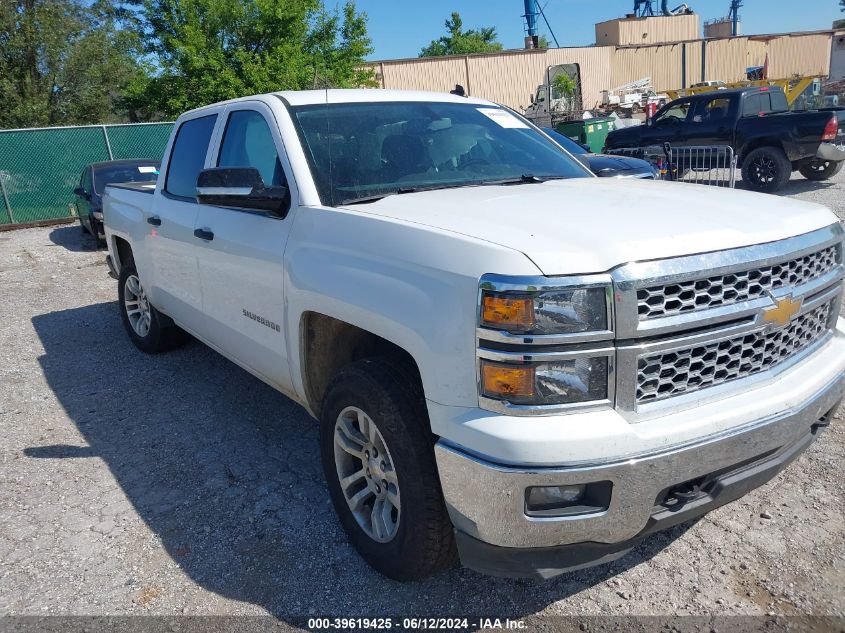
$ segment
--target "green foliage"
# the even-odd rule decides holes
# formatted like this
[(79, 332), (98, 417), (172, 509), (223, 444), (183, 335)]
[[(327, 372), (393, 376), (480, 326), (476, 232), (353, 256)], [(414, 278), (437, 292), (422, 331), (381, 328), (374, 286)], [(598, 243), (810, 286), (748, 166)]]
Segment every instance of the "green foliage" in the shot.
[(85, 2), (81, 0), (4, 0), (0, 5), (0, 89), (5, 103), (0, 110), (0, 128), (110, 122), (124, 118), (125, 112), (119, 95), (140, 76), (137, 60), (140, 55), (140, 40), (133, 29), (133, 15), (119, 4), (108, 0)]
[(319, 0), (132, 0), (142, 6), (147, 35), (148, 50), (158, 71), (146, 85), (137, 85), (129, 98), (139, 115), (146, 118), (171, 117), (191, 108), (227, 99), (276, 90), (375, 85), (372, 72), (362, 67), (364, 57), (372, 51), (366, 29), (366, 15), (357, 12), (353, 2), (348, 2), (339, 10), (327, 11)]
[(464, 31), (461, 17), (458, 12), (453, 12), (450, 19), (445, 20), (445, 24), (448, 34), (436, 40), (432, 40), (430, 44), (422, 49), (419, 56), (424, 57), (490, 52), (502, 50), (503, 46), (497, 39), (495, 27), (482, 27), (476, 30), (472, 29)]
[(541, 34), (538, 38), (538, 49), (547, 49), (551, 48), (551, 43), (547, 36)]
[(372, 50), (364, 14), (357, 11), (353, 1), (329, 11), (321, 0), (0, 0), (0, 87), (5, 101), (0, 109), (0, 128), (169, 119), (188, 109), (231, 98), (285, 89), (376, 86), (372, 70), (364, 67), (364, 59)]
[(575, 93), (577, 88), (577, 84), (575, 79), (567, 73), (559, 73), (552, 81), (553, 91), (557, 98), (562, 97), (568, 99), (572, 97)]

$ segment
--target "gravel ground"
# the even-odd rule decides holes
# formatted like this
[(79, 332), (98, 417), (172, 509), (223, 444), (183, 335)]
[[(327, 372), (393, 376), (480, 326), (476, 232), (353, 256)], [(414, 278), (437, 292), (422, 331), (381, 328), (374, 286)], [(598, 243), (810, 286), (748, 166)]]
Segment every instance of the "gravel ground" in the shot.
[[(840, 469), (845, 460), (845, 428), (840, 417), (802, 458), (766, 486), (694, 523), (654, 536), (618, 562), (542, 583), (487, 578), (458, 567), (421, 583), (398, 584), (373, 573), (352, 550), (331, 509), (319, 466), (316, 425), (299, 407), (196, 341), (158, 358), (142, 355), (131, 345), (119, 322), (115, 282), (107, 276), (103, 253), (75, 225), (0, 233), (0, 563), (0, 614), (273, 614), (281, 619), (318, 614), (351, 616), (476, 614), (521, 617), (539, 614), (792, 614), (845, 615), (845, 487)], [(845, 171), (829, 184), (794, 179), (784, 195), (828, 204), (845, 218)]]

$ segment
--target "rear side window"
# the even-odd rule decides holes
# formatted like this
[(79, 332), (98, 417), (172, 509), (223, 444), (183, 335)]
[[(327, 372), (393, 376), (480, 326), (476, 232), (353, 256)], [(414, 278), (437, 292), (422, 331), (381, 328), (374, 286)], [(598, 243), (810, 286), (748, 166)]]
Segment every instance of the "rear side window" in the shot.
[(217, 116), (216, 114), (186, 121), (180, 126), (171, 152), (165, 186), (165, 191), (171, 195), (188, 198), (195, 198), (197, 178), (204, 165), (205, 159)]
[(770, 111), (770, 105), (768, 95), (767, 93), (754, 93), (756, 94), (747, 95), (743, 102), (743, 117), (750, 117), (755, 116)]
[(781, 90), (773, 90), (749, 95), (745, 99), (743, 103), (743, 116), (747, 117), (752, 116), (757, 116), (762, 113), (779, 112), (784, 112), (789, 110), (785, 95)]
[(780, 91), (770, 91), (771, 107), (772, 112), (783, 112), (789, 110), (785, 94)]

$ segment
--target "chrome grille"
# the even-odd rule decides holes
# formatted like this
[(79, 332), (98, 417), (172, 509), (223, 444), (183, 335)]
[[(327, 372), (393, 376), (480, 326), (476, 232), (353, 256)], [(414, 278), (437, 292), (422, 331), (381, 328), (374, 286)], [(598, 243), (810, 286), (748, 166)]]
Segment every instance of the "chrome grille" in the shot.
[(636, 400), (638, 404), (651, 402), (744, 378), (768, 369), (803, 351), (822, 338), (827, 331), (831, 305), (827, 303), (795, 318), (786, 328), (770, 331), (762, 331), (741, 335), (731, 339), (701, 344), (685, 349), (639, 357), (637, 363), (637, 377)]
[(637, 290), (637, 308), (640, 321), (733, 304), (766, 296), (771, 291), (786, 286), (797, 286), (822, 276), (837, 266), (839, 258), (839, 245), (833, 245), (813, 253), (772, 265), (726, 274), (647, 287)]

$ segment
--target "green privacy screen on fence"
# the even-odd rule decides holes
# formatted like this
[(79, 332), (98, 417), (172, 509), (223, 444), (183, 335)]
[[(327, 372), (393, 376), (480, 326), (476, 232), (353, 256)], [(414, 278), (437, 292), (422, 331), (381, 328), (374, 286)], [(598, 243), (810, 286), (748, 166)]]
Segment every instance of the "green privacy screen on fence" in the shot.
[(161, 158), (172, 128), (172, 123), (157, 123), (32, 129), (26, 130), (0, 130), (0, 185), (3, 195), (0, 199), (0, 224), (17, 224), (72, 216), (71, 205), (75, 199), (72, 190), (78, 185), (81, 172), (88, 163), (113, 159), (136, 158)]

